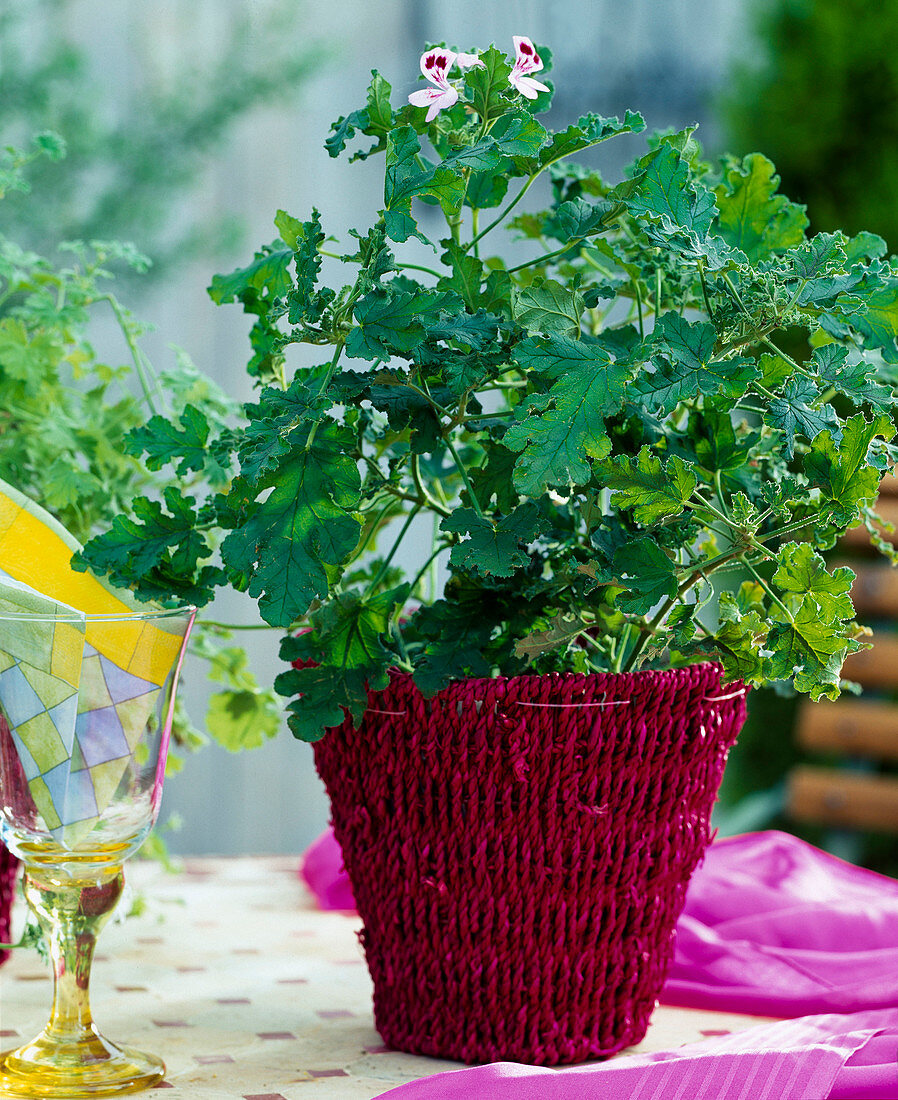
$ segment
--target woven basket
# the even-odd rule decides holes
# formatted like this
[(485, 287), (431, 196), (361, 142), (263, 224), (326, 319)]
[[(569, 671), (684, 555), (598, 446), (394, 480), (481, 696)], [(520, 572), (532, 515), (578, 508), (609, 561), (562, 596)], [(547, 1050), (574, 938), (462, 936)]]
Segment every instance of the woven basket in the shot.
[(427, 701), (405, 674), (394, 674), (388, 690), (372, 694), (359, 733), (349, 720), (314, 746), (317, 767), (331, 798), (334, 826), (364, 925), (360, 936), (374, 984), (374, 1020), (385, 1042), (394, 1049), (474, 1063), (506, 1060), (552, 1065), (605, 1057), (642, 1039), (672, 957), (674, 928), (683, 905), (686, 886), (709, 841), (709, 819), (728, 751), (746, 717), (742, 685), (722, 686), (719, 667), (705, 664), (678, 670), (629, 674), (554, 675), (458, 681)]
[[(0, 943), (9, 943), (11, 938), (11, 910), (15, 892), (15, 885), (18, 868), (18, 862), (0, 841)], [(0, 950), (0, 965), (4, 962), (10, 952)]]

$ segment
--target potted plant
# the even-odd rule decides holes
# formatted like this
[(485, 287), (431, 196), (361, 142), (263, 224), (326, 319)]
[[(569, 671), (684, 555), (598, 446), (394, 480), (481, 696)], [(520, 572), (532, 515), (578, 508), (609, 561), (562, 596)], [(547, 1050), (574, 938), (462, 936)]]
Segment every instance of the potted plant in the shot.
[[(267, 622), (286, 631), (282, 653), (295, 667), (277, 677), (295, 735), (313, 742), (361, 914), (379, 1029), (392, 1046), (471, 1061), (502, 1058), (554, 1063), (606, 1055), (641, 1038), (667, 965), (684, 888), (708, 838), (708, 817), (725, 758), (744, 715), (745, 686), (781, 681), (816, 698), (839, 694), (842, 658), (864, 643), (851, 606), (849, 569), (830, 569), (822, 555), (848, 526), (871, 519), (880, 476), (892, 460), (892, 364), (898, 362), (898, 273), (875, 235), (807, 234), (804, 209), (778, 194), (773, 165), (761, 155), (707, 165), (691, 128), (649, 137), (647, 149), (614, 185), (575, 158), (597, 144), (643, 130), (642, 117), (588, 115), (553, 133), (538, 120), (551, 101), (549, 51), (517, 37), (513, 60), (495, 48), (465, 55), (437, 46), (420, 59), (426, 86), (395, 108), (389, 84), (375, 71), (364, 107), (337, 121), (326, 145), (335, 157), (359, 134), (368, 140), (353, 159), (384, 155), (385, 181), (371, 220), (344, 252), (329, 250), (320, 220), (277, 213), (278, 240), (260, 249), (249, 266), (211, 282), (216, 303), (240, 302), (253, 319), (248, 369), (260, 388), (244, 429), (222, 432), (195, 413), (139, 437), (188, 470), (210, 451), (232, 472), (227, 489), (120, 520), (88, 546), (83, 560), (121, 584), (203, 600), (220, 581), (250, 592)], [(515, 264), (487, 251), (502, 224), (524, 241)], [(545, 204), (526, 211), (521, 201), (537, 180), (547, 184)], [(320, 282), (325, 256), (341, 264), (334, 287)]]

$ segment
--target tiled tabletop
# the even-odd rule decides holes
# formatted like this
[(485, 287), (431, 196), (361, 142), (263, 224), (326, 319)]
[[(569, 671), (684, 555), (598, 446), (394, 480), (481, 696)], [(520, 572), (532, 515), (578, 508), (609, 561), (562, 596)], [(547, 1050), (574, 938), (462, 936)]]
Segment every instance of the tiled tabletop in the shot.
[[(455, 1063), (387, 1051), (373, 1027), (371, 1012), (371, 986), (356, 936), (359, 922), (356, 916), (319, 912), (295, 875), (297, 859), (262, 858), (188, 860), (181, 875), (168, 875), (155, 864), (132, 862), (125, 872), (144, 911), (104, 929), (92, 976), (92, 1005), (99, 1028), (111, 1038), (162, 1055), (169, 1070), (159, 1089), (171, 1100), (304, 1100), (311, 1097), (368, 1100), (403, 1082), (460, 1066)], [(0, 1046), (7, 1048), (32, 1037), (46, 1022), (51, 982), (43, 962), (32, 952), (17, 952), (0, 970)], [(757, 1017), (660, 1007), (639, 1050), (661, 1050), (755, 1024)]]

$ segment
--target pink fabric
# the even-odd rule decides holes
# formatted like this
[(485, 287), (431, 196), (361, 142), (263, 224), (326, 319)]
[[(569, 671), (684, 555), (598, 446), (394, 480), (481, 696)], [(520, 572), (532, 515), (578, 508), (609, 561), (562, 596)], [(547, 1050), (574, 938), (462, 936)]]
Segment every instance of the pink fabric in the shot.
[(303, 855), (299, 870), (300, 877), (308, 886), (321, 909), (331, 911), (355, 910), (355, 902), (348, 876), (343, 865), (342, 851), (334, 835), (332, 827), (328, 827), (325, 832), (312, 843)]
[[(677, 930), (676, 955), (661, 999), (670, 1004), (800, 1018), (777, 1022), (663, 1053), (554, 1071), (503, 1062), (429, 1077), (383, 1094), (399, 1100), (577, 1100), (594, 1097), (604, 1100), (740, 1100), (894, 1100), (898, 1095), (898, 881), (847, 864), (784, 833), (767, 832), (720, 840), (709, 848), (703, 866), (694, 874)], [(324, 908), (343, 908), (351, 897), (338, 846), (331, 836), (318, 842), (317, 888), (306, 871), (306, 878)], [(340, 906), (328, 903), (336, 891)]]
[(688, 1045), (669, 1052), (633, 1056), (569, 1068), (549, 1069), (502, 1063), (442, 1073), (391, 1089), (380, 1096), (394, 1100), (645, 1100), (892, 1100), (898, 1095), (898, 1009), (843, 1015), (826, 1015), (765, 1024), (733, 1035)]
[(678, 926), (675, 957), (662, 997), (665, 1003), (778, 1016), (796, 1016), (824, 1011), (845, 1012), (898, 1005), (898, 881), (852, 866), (785, 833), (767, 832), (720, 840), (710, 847), (703, 866), (694, 874)]

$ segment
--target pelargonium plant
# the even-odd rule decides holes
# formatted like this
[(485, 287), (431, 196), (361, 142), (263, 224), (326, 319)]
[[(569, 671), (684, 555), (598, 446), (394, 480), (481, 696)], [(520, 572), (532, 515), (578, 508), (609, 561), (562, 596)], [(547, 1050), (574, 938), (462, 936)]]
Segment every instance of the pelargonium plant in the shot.
[[(759, 153), (706, 164), (691, 127), (649, 137), (643, 155), (613, 184), (579, 158), (587, 150), (645, 128), (639, 113), (611, 119), (590, 113), (554, 133), (539, 120), (551, 103), (551, 54), (521, 36), (512, 61), (496, 48), (464, 54), (439, 45), (421, 58), (425, 86), (394, 108), (388, 81), (374, 71), (365, 106), (336, 121), (325, 146), (335, 158), (357, 137), (370, 139), (350, 160), (384, 156), (384, 197), (373, 197), (371, 221), (341, 250), (329, 250), (317, 210), (305, 222), (278, 211), (278, 239), (260, 249), (247, 267), (213, 279), (209, 292), (217, 303), (239, 302), (253, 319), (248, 370), (259, 390), (241, 428), (223, 430), (190, 408), (175, 422), (155, 418), (132, 438), (133, 447), (184, 472), (227, 467), (228, 486), (199, 499), (172, 492), (162, 502), (144, 500), (87, 548), (86, 563), (144, 594), (207, 601), (219, 584), (250, 591), (266, 623), (284, 630), (283, 657), (305, 664), (278, 677), (296, 735), (310, 740), (366, 706), (366, 687), (385, 687), (391, 667), (408, 671), (426, 694), (455, 678), (569, 671), (616, 671), (719, 660), (729, 680), (790, 683), (815, 698), (839, 695), (842, 659), (863, 644), (849, 593), (851, 570), (829, 567), (824, 555), (849, 526), (872, 522), (880, 478), (893, 460), (893, 387), (898, 354), (898, 261), (873, 234), (808, 233), (804, 208), (778, 193), (774, 166)], [(527, 258), (512, 264), (490, 249), (502, 225), (521, 242)], [(546, 201), (525, 211), (522, 201), (537, 181), (545, 181)], [(419, 564), (400, 569), (396, 553), (410, 541)], [(338, 260), (333, 287), (320, 281), (325, 256)], [(449, 572), (440, 587), (435, 563)]]

